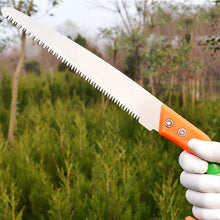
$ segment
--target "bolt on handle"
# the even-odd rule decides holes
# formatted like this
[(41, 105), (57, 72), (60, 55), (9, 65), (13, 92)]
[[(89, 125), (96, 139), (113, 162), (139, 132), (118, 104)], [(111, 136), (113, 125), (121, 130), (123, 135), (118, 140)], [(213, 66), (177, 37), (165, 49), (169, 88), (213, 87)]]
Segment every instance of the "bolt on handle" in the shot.
[[(167, 106), (163, 104), (161, 108), (161, 113), (159, 130), (159, 134), (165, 137), (175, 143), (189, 153), (195, 155), (188, 147), (188, 141), (194, 138), (206, 141), (211, 141), (211, 139), (203, 132), (189, 122), (170, 108)], [(220, 164), (214, 163), (209, 163), (209, 167), (207, 172), (208, 174), (219, 175), (220, 177)]]

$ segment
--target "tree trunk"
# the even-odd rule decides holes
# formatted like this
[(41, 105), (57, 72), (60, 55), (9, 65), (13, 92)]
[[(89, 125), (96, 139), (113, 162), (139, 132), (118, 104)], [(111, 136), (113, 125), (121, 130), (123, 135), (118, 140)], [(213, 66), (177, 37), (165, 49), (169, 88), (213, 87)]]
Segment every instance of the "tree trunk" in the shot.
[(175, 76), (173, 75), (171, 75), (171, 77), (169, 89), (169, 94), (168, 103), (170, 106), (172, 99), (173, 92), (174, 86)]
[(196, 84), (196, 101), (198, 101), (200, 97), (200, 79), (198, 76)]
[[(115, 38), (114, 43), (114, 48), (113, 57), (113, 61), (112, 65), (115, 66), (116, 64), (118, 52), (117, 38), (116, 40)], [(102, 94), (101, 99), (103, 109), (105, 112), (108, 106), (109, 100), (109, 98), (105, 98), (105, 96), (106, 95)]]
[(144, 87), (144, 79), (142, 75), (140, 75), (139, 78), (138, 84), (143, 87)]
[(192, 95), (191, 93), (192, 97), (192, 102), (194, 105), (195, 101), (195, 95), (196, 91), (195, 84), (195, 80), (193, 77), (192, 82)]
[(52, 67), (50, 65), (49, 70), (52, 80), (54, 77), (54, 71)]
[(105, 98), (105, 95), (103, 94), (102, 93), (101, 98), (102, 106), (104, 111), (106, 111), (107, 107), (108, 107), (109, 99), (110, 98)]
[(181, 88), (182, 86), (182, 100), (184, 106), (186, 103), (186, 82), (185, 75), (182, 69), (181, 71), (182, 84)]
[(192, 80), (193, 79), (189, 78), (189, 92), (191, 96), (192, 94)]
[(177, 76), (174, 76), (174, 89), (173, 93), (176, 94), (177, 94)]
[(151, 93), (155, 96), (156, 95), (154, 85), (153, 77), (150, 73), (149, 78), (151, 89)]
[(186, 103), (186, 86), (185, 77), (182, 76), (182, 100), (184, 106)]
[(13, 76), (12, 93), (11, 108), (10, 117), (10, 121), (8, 135), (8, 140), (11, 145), (13, 145), (14, 137), (14, 133), (16, 121), (16, 110), (18, 90), (18, 86), (19, 76), (21, 72), (23, 66), (25, 54), (25, 49), (26, 37), (24, 32), (22, 32), (21, 39), (21, 46), (20, 57), (15, 71)]
[(210, 94), (211, 97), (215, 96), (214, 95), (214, 86), (212, 73), (211, 75), (210, 73), (209, 80)]
[(205, 77), (202, 77), (201, 80), (201, 85), (202, 97), (204, 100), (205, 96)]

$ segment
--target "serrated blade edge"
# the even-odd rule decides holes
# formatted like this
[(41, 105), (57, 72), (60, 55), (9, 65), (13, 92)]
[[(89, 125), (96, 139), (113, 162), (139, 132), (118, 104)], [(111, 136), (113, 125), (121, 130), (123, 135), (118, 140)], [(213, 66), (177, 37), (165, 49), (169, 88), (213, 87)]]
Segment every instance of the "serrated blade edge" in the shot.
[(37, 43), (45, 48), (82, 77), (86, 79), (87, 81), (121, 107), (135, 118), (138, 119), (141, 124), (151, 131), (153, 129), (159, 132), (160, 115), (162, 103), (155, 97), (139, 85), (115, 68), (100, 58), (71, 40), (54, 30), (18, 11), (12, 8), (3, 8), (2, 11), (3, 16), (16, 25), (20, 29), (35, 40)]

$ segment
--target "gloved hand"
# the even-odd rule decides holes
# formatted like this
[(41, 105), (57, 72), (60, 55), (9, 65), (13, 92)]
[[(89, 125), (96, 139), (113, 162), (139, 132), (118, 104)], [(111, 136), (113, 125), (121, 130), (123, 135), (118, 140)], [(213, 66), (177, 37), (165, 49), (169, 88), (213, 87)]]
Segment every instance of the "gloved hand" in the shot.
[(180, 180), (181, 184), (188, 189), (186, 192), (186, 198), (193, 206), (192, 212), (196, 218), (206, 220), (215, 220), (220, 219), (220, 176), (205, 174), (208, 168), (208, 162), (206, 161), (220, 163), (220, 142), (202, 141), (197, 139), (193, 139), (188, 142), (188, 146), (198, 157), (190, 154), (185, 151), (180, 154), (179, 161), (180, 166), (185, 170), (181, 173)]

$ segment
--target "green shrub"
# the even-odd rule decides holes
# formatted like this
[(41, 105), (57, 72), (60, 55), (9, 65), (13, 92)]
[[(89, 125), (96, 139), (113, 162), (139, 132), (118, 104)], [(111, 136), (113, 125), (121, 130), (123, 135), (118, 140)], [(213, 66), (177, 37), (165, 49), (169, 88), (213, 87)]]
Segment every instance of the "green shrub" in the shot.
[(30, 72), (34, 73), (39, 76), (41, 72), (40, 67), (40, 63), (39, 65), (38, 61), (34, 60), (31, 60), (24, 63), (24, 69), (26, 73)]
[[(70, 72), (55, 73), (53, 79), (46, 75), (37, 76), (29, 73), (26, 77), (21, 77), (19, 84), (18, 118), (16, 128), (16, 136), (14, 148), (10, 148), (3, 134), (7, 130), (8, 102), (3, 96), (7, 95), (10, 87), (10, 78), (3, 78), (0, 82), (0, 140), (0, 219), (85, 219), (120, 219), (179, 220), (191, 214), (191, 208), (184, 195), (185, 190), (178, 181), (181, 170), (178, 164), (178, 156), (181, 151), (177, 146), (154, 132), (149, 132), (125, 112), (110, 102), (106, 111), (102, 110), (101, 95), (87, 83)], [(192, 106), (183, 107), (175, 99), (173, 105), (174, 109), (203, 130), (215, 140), (220, 141), (220, 106), (219, 101), (211, 100)]]

